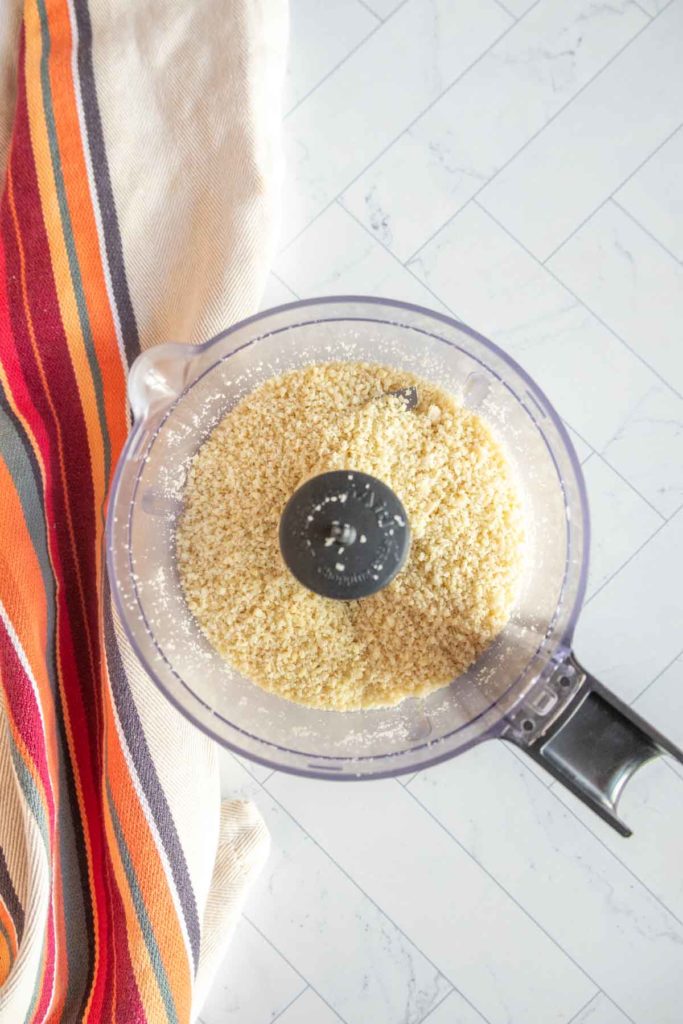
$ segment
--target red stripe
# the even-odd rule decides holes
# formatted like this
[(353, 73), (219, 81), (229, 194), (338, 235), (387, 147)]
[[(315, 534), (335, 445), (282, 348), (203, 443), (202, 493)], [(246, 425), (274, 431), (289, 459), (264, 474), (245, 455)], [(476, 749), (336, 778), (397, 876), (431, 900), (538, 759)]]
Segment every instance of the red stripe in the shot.
[[(87, 438), (76, 381), (60, 315), (31, 147), (25, 92), (21, 75), (11, 159), (14, 201), (27, 274), (24, 283), (12, 209), (5, 195), (2, 210), (2, 226), (7, 262), (7, 296), (20, 374), (11, 373), (10, 385), (16, 393), (31, 433), (39, 446), (46, 469), (44, 498), (51, 556), (59, 586), (58, 641), (61, 680), (79, 762), (73, 766), (81, 784), (85, 808), (81, 828), (88, 834), (92, 856), (93, 884), (91, 895), (100, 923), (98, 934), (101, 962), (106, 965), (111, 937), (105, 894), (105, 872), (99, 780), (101, 773), (99, 686), (101, 658), (98, 635), (98, 596), (92, 584), (82, 593), (78, 580), (94, 580), (96, 567), (94, 505)], [(47, 393), (30, 336), (23, 291), (24, 287), (47, 384)], [(101, 973), (95, 980), (91, 1009), (93, 1019), (99, 1020), (104, 980)], [(77, 526), (78, 551), (74, 553), (68, 525), (69, 515)], [(60, 453), (66, 466), (60, 467)], [(57, 448), (61, 433), (62, 449)]]
[(4, 686), (11, 718), (30, 758), (43, 787), (46, 796), (49, 837), (52, 842), (55, 824), (55, 804), (46, 746), (39, 706), (30, 680), (27, 676), (3, 621), (0, 619), (0, 676)]
[[(49, 777), (46, 751), (40, 714), (31, 683), (26, 674), (3, 622), (0, 619), (0, 674), (7, 697), (8, 706), (11, 710), (13, 720), (42, 782), (47, 799), (48, 831), (48, 841), (51, 852), (55, 847), (55, 807), (51, 781)], [(55, 974), (55, 934), (51, 900), (50, 914), (48, 918), (41, 993), (35, 1012), (35, 1021), (42, 1021), (50, 1004)]]

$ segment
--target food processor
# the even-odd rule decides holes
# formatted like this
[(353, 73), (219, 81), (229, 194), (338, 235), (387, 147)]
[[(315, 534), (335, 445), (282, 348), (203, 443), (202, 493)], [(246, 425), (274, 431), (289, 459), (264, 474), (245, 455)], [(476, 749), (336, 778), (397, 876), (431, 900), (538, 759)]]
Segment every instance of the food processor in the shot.
[[(568, 434), (547, 398), (521, 367), (490, 341), (452, 318), (407, 303), (363, 297), (332, 297), (288, 304), (251, 317), (200, 346), (167, 343), (141, 354), (131, 370), (128, 390), (135, 423), (119, 461), (110, 498), (107, 525), (108, 570), (117, 611), (135, 653), (167, 698), (205, 733), (238, 754), (277, 769), (314, 778), (352, 780), (386, 777), (415, 771), (451, 757), (484, 740), (500, 738), (512, 743), (539, 763), (624, 836), (631, 832), (617, 816), (617, 803), (626, 781), (642, 764), (663, 753), (683, 761), (683, 753), (582, 668), (572, 653), (572, 637), (585, 592), (589, 545), (589, 518), (583, 477)], [(268, 378), (303, 366), (335, 360), (383, 363), (431, 381), (487, 421), (504, 449), (522, 496), (526, 535), (525, 567), (516, 603), (507, 626), (469, 670), (427, 697), (406, 700), (394, 707), (343, 712), (307, 708), (266, 691), (234, 671), (211, 646), (186, 605), (175, 562), (175, 535), (189, 462), (217, 422), (248, 393)], [(329, 528), (350, 534), (353, 523), (335, 522)], [(364, 599), (364, 593), (329, 593), (329, 597)], [(286, 554), (289, 532), (286, 521), (279, 538)]]

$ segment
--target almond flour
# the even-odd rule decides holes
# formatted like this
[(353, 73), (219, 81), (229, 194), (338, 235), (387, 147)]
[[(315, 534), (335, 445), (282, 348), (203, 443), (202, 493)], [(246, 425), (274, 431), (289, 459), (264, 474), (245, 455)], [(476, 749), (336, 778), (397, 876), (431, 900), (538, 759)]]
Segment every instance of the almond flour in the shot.
[[(196, 454), (189, 472), (177, 535), (177, 561), (187, 603), (210, 642), (233, 667), (265, 689), (308, 706), (340, 710), (393, 705), (407, 697), (423, 695), (454, 680), (478, 658), (508, 621), (515, 599), (522, 561), (523, 532), (520, 502), (505, 455), (482, 418), (456, 404), (447, 393), (420, 378), (379, 365), (342, 362), (317, 364), (271, 379), (254, 390), (222, 419)], [(279, 519), (290, 496), (307, 478), (335, 469), (354, 470), (378, 477), (396, 492), (409, 516), (413, 543), (405, 566), (393, 582), (377, 594), (356, 602), (333, 601), (313, 594), (296, 581), (282, 561), (278, 541)], [(419, 401), (414, 410), (388, 392), (416, 385)]]

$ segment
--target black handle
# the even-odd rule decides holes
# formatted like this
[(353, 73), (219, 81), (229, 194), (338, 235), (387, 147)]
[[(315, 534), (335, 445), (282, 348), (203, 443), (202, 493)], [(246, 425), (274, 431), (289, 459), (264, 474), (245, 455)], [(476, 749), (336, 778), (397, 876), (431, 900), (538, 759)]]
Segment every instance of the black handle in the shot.
[(502, 737), (514, 743), (540, 764), (623, 836), (631, 836), (631, 831), (617, 816), (617, 804), (625, 785), (638, 768), (659, 755), (668, 754), (683, 763), (683, 752), (650, 725), (590, 674), (571, 655), (555, 671), (551, 677), (537, 686), (509, 721)]

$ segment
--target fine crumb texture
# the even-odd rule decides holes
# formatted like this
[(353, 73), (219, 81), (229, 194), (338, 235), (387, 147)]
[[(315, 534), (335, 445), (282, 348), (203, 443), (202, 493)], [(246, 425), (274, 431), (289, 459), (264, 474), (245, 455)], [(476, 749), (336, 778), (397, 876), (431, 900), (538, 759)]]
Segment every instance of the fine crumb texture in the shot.
[[(191, 463), (177, 535), (177, 564), (188, 604), (210, 642), (231, 665), (265, 689), (307, 706), (340, 710), (394, 705), (406, 697), (423, 695), (452, 681), (472, 664), (507, 623), (515, 598), (522, 558), (523, 527), (519, 497), (502, 450), (481, 417), (458, 406), (446, 392), (417, 377), (381, 365), (337, 362), (314, 365), (268, 380), (239, 403), (214, 429)], [(294, 491), (311, 476), (338, 469), (361, 471), (380, 479), (395, 491), (407, 511), (413, 539), (405, 567), (386, 589), (361, 601), (345, 602), (322, 598), (300, 585), (283, 565), (277, 533), (282, 510)], [(419, 402), (413, 410), (388, 392), (416, 385)]]

